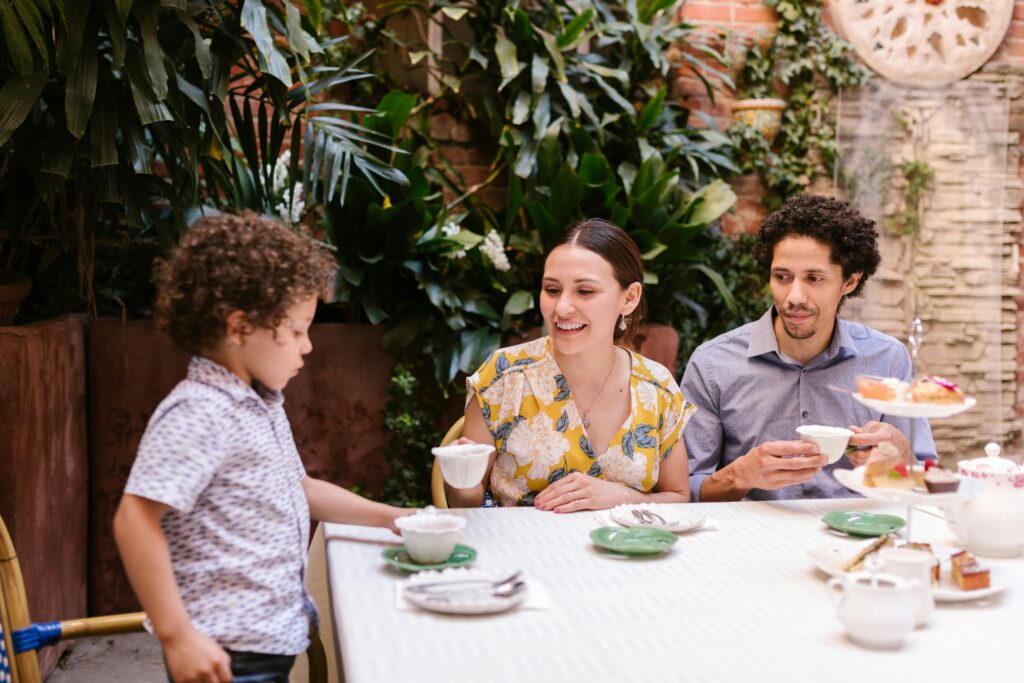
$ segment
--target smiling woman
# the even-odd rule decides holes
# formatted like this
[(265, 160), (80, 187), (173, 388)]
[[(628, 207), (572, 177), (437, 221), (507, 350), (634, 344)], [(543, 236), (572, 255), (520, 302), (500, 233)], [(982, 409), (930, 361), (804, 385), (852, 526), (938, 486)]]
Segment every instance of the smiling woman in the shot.
[(649, 501), (682, 502), (689, 501), (687, 459), (680, 435), (692, 411), (667, 368), (617, 345), (629, 340), (640, 324), (646, 308), (642, 289), (643, 269), (637, 247), (625, 232), (607, 221), (591, 218), (568, 229), (547, 255), (539, 305), (549, 336), (496, 351), (469, 380), (463, 442), (482, 442), (496, 446), (483, 481), (470, 489), (445, 488), (451, 506), (479, 506), (488, 485), (501, 505), (529, 505), (558, 512), (608, 508), (618, 504)]

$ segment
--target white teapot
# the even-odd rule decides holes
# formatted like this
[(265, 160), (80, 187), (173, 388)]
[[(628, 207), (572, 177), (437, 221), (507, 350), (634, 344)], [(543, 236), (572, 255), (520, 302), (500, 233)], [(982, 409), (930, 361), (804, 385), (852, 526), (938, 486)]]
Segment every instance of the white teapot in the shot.
[(867, 572), (859, 572), (853, 574), (838, 576), (829, 580), (827, 586), (833, 592), (839, 618), (851, 640), (867, 647), (890, 649), (899, 647), (907, 634), (914, 628), (917, 614), (922, 601), (928, 598), (928, 589), (917, 580), (906, 580), (892, 575)]
[(984, 449), (988, 456), (959, 462), (959, 471), (962, 476), (981, 480), (991, 485), (990, 490), (968, 500), (952, 504), (945, 509), (945, 517), (948, 525), (963, 546), (976, 555), (991, 557), (1016, 557), (1024, 553), (1024, 470), (1008, 459), (999, 457), (1000, 447), (995, 443), (988, 443)]

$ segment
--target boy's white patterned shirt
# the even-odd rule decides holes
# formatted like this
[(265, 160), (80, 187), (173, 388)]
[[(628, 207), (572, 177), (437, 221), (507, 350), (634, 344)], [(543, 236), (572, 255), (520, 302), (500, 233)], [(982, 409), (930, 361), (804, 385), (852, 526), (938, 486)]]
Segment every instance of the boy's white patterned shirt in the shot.
[(167, 539), (178, 589), (194, 626), (229, 650), (294, 655), (308, 646), (309, 619), (316, 615), (304, 586), (309, 529), (309, 511), (301, 480), (306, 475), (291, 433), (280, 392), (256, 391), (223, 367), (203, 357), (193, 357), (186, 376), (159, 405), (146, 428), (125, 491), (172, 507), (160, 523)]

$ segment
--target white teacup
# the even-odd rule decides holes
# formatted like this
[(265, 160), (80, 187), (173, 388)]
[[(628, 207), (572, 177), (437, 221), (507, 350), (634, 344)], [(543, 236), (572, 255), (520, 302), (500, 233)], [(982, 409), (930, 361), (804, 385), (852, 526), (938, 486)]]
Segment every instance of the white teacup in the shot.
[(832, 464), (838, 461), (843, 455), (850, 438), (854, 435), (850, 429), (819, 425), (802, 425), (796, 429), (802, 441), (813, 443), (818, 446), (819, 452), (827, 457), (828, 464)]
[(418, 564), (438, 564), (447, 561), (453, 552), (459, 532), (466, 526), (465, 518), (449, 514), (438, 514), (431, 507), (424, 512), (397, 518), (394, 522), (399, 529), (409, 556)]
[(472, 488), (481, 482), (485, 474), (490, 455), (494, 450), (493, 446), (486, 444), (452, 444), (433, 448), (432, 452), (437, 459), (444, 479), (450, 486), (460, 489)]
[(931, 617), (934, 610), (934, 599), (931, 592), (931, 588), (933, 581), (933, 569), (939, 560), (932, 554), (919, 549), (899, 547), (887, 547), (881, 549), (878, 554), (882, 564), (882, 570), (887, 574), (910, 580), (917, 581), (922, 588), (918, 590), (920, 594), (920, 599), (915, 617), (915, 626), (921, 626), (927, 623)]

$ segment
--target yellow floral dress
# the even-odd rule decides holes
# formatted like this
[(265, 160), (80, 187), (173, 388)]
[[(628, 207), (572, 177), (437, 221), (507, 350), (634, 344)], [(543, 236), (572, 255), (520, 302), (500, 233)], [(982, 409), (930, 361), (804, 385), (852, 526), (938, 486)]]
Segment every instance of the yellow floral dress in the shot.
[(467, 382), (467, 404), (476, 397), (498, 453), (489, 486), (497, 502), (504, 506), (531, 506), (536, 493), (575, 470), (647, 492), (657, 483), (660, 462), (671, 452), (696, 407), (687, 402), (670, 372), (662, 365), (631, 352), (631, 412), (605, 452), (597, 455), (589, 440), (567, 382), (551, 353), (548, 336), (533, 341), (496, 351)]

